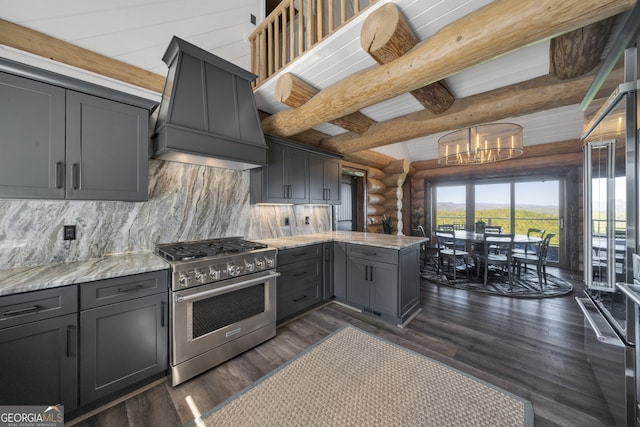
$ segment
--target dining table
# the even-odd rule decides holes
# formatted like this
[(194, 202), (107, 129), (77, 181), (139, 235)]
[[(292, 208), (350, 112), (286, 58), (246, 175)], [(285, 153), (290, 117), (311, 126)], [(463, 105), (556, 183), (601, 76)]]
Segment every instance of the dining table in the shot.
[[(459, 230), (454, 232), (455, 241), (456, 240), (473, 243), (480, 243), (484, 241), (484, 233), (478, 233), (471, 231)], [(542, 238), (538, 237), (530, 236), (525, 235), (527, 234), (514, 234), (514, 244), (536, 244), (542, 242)]]

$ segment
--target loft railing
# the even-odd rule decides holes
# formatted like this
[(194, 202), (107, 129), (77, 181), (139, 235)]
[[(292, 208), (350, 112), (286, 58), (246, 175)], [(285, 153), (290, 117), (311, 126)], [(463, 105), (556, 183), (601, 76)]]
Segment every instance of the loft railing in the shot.
[(252, 72), (258, 76), (253, 85), (257, 87), (316, 44), (332, 34), (343, 25), (348, 22), (378, 0), (282, 0), (269, 16), (263, 21), (249, 37), (251, 52), (251, 64)]

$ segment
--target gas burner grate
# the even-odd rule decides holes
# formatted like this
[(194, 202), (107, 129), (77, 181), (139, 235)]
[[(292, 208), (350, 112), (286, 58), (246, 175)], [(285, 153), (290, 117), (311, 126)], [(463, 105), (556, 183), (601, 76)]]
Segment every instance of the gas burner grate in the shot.
[(268, 246), (256, 242), (248, 241), (238, 237), (232, 237), (230, 238), (224, 238), (208, 240), (187, 242), (181, 242), (157, 245), (158, 254), (169, 261), (173, 262), (190, 260), (196, 258), (211, 257), (243, 253), (258, 249), (266, 248)]

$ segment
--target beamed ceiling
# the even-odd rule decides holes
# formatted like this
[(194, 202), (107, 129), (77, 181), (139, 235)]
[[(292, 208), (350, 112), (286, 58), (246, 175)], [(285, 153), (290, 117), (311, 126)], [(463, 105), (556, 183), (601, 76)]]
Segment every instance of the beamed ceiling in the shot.
[[(256, 90), (257, 107), (264, 112), (264, 132), (299, 139), (359, 159), (384, 155), (416, 162), (437, 158), (437, 138), (449, 131), (479, 123), (507, 121), (523, 125), (525, 146), (578, 139), (583, 127), (584, 114), (578, 107), (598, 67), (579, 70), (578, 77), (560, 78), (549, 75), (551, 67), (555, 76), (580, 67), (584, 58), (601, 62), (634, 0), (553, 0), (400, 0), (377, 2), (327, 40), (320, 43)], [(93, 71), (80, 76), (109, 84), (125, 82), (124, 89), (148, 97), (158, 97), (167, 70), (160, 57), (174, 34), (245, 68), (249, 68), (248, 36), (255, 27), (249, 23), (249, 14), (260, 17), (264, 12), (263, 1), (239, 0), (234, 2), (134, 0), (101, 3), (70, 0), (63, 4), (42, 0), (8, 0), (0, 13), (0, 56), (24, 60), (23, 51), (32, 53), (25, 62), (73, 75), (75, 68), (55, 66), (59, 61)], [(395, 3), (420, 43), (397, 59), (380, 66), (361, 46), (360, 33), (368, 17), (389, 3)], [(276, 100), (277, 79), (289, 72), (321, 91), (300, 108), (291, 108)], [(427, 110), (408, 92), (438, 81), (443, 81), (456, 101), (445, 111), (437, 114)], [(351, 132), (327, 122), (358, 111), (376, 122), (362, 134)], [(586, 26), (611, 18), (601, 26)]]

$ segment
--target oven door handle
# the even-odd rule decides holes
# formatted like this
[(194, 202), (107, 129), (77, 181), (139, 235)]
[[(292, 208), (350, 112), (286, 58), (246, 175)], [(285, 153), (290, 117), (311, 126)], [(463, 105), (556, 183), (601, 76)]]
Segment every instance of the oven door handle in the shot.
[(239, 290), (253, 285), (262, 282), (281, 276), (279, 272), (272, 272), (268, 275), (246, 280), (235, 284), (222, 287), (186, 296), (176, 296), (176, 302), (178, 303), (187, 302), (230, 292), (231, 291)]
[(596, 339), (600, 342), (617, 347), (625, 347), (624, 343), (618, 339), (613, 339), (602, 334), (600, 330), (591, 316), (588, 311), (581, 299), (577, 297), (574, 297), (589, 324), (596, 336)]

